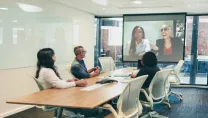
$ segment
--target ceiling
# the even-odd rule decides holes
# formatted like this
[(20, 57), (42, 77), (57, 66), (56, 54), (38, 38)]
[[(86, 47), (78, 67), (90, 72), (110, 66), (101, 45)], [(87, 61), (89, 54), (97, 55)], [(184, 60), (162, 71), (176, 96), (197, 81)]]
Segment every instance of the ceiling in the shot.
[(131, 0), (108, 0), (108, 5), (106, 6), (104, 6), (97, 4), (91, 0), (50, 0), (52, 1), (60, 4), (78, 9), (84, 11), (94, 14), (97, 16), (120, 16), (123, 14), (131, 14), (150, 13), (167, 13), (182, 12), (186, 12), (190, 14), (195, 14), (199, 13), (201, 14), (208, 13), (208, 0), (139, 0), (143, 3), (139, 4), (136, 4), (131, 2)]

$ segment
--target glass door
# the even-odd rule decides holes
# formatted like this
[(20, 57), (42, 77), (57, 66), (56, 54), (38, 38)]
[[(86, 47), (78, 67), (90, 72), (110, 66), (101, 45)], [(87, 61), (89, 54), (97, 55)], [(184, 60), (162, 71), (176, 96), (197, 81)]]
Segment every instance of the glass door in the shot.
[(197, 53), (198, 51), (197, 56), (197, 72), (196, 77), (195, 84), (206, 85), (207, 85), (207, 80), (208, 64), (208, 34), (207, 36), (208, 32), (208, 15), (206, 16), (198, 16), (199, 21), (198, 26), (198, 39), (197, 46), (198, 48)]
[(207, 77), (208, 67), (208, 22), (208, 16), (200, 16), (197, 15), (193, 16), (187, 16), (186, 23), (186, 30), (185, 49), (185, 59), (184, 57), (185, 62), (181, 70), (181, 82), (182, 84), (203, 85), (208, 85)]
[(181, 84), (190, 84), (190, 78), (192, 70), (191, 67), (191, 56), (192, 42), (192, 38), (193, 22), (193, 16), (187, 16), (186, 19), (186, 29), (185, 44), (184, 61), (185, 61), (182, 68), (181, 69), (181, 73), (180, 77), (181, 81)]
[(101, 18), (101, 42), (100, 48), (101, 46), (100, 52), (100, 56), (108, 56), (112, 57), (115, 63), (117, 68), (119, 68), (123, 67), (122, 60), (122, 34), (123, 22), (123, 18)]

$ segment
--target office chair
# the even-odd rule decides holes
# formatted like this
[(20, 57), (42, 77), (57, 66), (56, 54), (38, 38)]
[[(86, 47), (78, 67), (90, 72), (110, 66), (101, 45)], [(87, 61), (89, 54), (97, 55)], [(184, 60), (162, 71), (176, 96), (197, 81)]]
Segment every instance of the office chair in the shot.
[[(61, 118), (62, 117), (62, 113), (64, 112), (75, 117), (80, 115), (81, 117), (81, 114), (77, 114), (77, 115), (73, 112), (69, 110), (65, 109), (62, 107), (47, 106), (36, 106), (36, 107), (44, 109), (42, 110), (46, 112), (50, 111), (54, 111), (54, 118)], [(39, 79), (37, 79), (32, 75), (28, 72), (28, 75), (33, 78), (33, 81), (34, 79), (40, 91), (44, 90), (44, 88), (38, 80)]]
[(75, 78), (71, 71), (71, 64), (67, 64), (66, 69), (70, 74), (73, 78)]
[(99, 61), (101, 65), (101, 67), (103, 72), (107, 72), (115, 70), (116, 68), (114, 61), (112, 58), (113, 57), (99, 57)]
[(109, 110), (112, 112), (115, 118), (138, 118), (142, 113), (142, 109), (143, 109), (141, 104), (139, 100), (140, 90), (142, 86), (146, 79), (147, 79), (148, 75), (144, 75), (136, 78), (129, 81), (128, 84), (122, 93), (119, 97), (117, 104), (117, 112), (110, 104), (106, 104), (101, 107), (101, 108)]
[(180, 84), (180, 77), (179, 79), (180, 74), (180, 70), (184, 63), (184, 60), (180, 60), (174, 69), (172, 73), (171, 71), (171, 75), (174, 75), (175, 77), (176, 78), (172, 78), (170, 79), (169, 77), (169, 82), (172, 84)]
[(147, 101), (144, 101), (140, 100), (143, 105), (150, 108), (152, 110), (153, 110), (153, 106), (154, 104), (158, 104), (162, 103), (167, 104), (170, 109), (171, 106), (169, 102), (165, 97), (167, 96), (166, 89), (167, 79), (169, 75), (172, 70), (170, 69), (166, 69), (164, 70), (158, 71), (153, 78), (149, 86), (150, 87), (146, 89), (148, 90), (141, 89), (141, 92), (144, 93), (144, 94), (147, 99)]
[[(59, 108), (58, 107), (48, 106), (37, 106), (35, 107), (42, 108), (43, 111), (47, 112), (54, 111), (54, 118), (56, 118), (58, 114)], [(33, 78), (33, 79), (37, 85), (40, 91), (44, 90), (44, 88), (35, 77), (28, 72), (28, 75)]]
[(175, 65), (169, 65), (163, 68), (164, 69), (173, 69), (173, 66)]
[[(168, 79), (168, 80), (170, 84), (170, 86), (176, 85), (180, 85), (181, 81), (180, 83), (180, 77), (179, 79), (180, 74), (180, 70), (184, 63), (184, 60), (180, 60), (171, 74)], [(170, 91), (169, 95), (173, 95), (177, 96), (180, 100), (183, 100), (182, 94), (180, 93)]]

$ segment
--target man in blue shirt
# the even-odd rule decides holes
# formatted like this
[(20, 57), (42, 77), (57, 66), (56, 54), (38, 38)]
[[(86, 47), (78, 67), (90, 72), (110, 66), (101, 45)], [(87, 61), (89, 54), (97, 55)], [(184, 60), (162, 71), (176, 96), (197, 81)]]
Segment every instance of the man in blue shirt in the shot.
[(101, 68), (97, 66), (88, 70), (87, 69), (85, 65), (85, 63), (83, 59), (84, 57), (85, 59), (86, 50), (83, 50), (85, 49), (81, 46), (76, 46), (74, 49), (75, 56), (76, 56), (74, 60), (71, 65), (71, 71), (74, 76), (79, 79), (88, 78), (89, 78), (99, 75), (100, 69)]

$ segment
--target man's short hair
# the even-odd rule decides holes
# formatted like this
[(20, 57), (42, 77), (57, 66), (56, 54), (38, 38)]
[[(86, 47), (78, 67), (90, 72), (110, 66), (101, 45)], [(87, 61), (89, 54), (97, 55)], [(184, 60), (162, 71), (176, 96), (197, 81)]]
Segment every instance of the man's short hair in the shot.
[(74, 47), (74, 54), (77, 56), (82, 50), (80, 49), (84, 47), (82, 46), (78, 46)]

